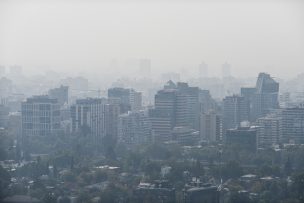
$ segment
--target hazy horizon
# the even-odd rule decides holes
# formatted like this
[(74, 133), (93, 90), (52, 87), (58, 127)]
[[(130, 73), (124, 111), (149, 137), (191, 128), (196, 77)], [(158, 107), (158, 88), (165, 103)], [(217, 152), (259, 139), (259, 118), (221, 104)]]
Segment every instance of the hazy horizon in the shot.
[[(97, 74), (134, 73), (138, 68), (131, 63), (134, 59), (146, 58), (151, 59), (153, 74), (175, 71), (180, 72), (183, 68), (194, 75), (198, 72), (198, 66), (203, 60), (209, 67), (209, 76), (215, 76), (221, 75), (221, 65), (226, 62), (230, 63), (232, 75), (238, 77), (256, 77), (258, 72), (268, 72), (276, 77), (285, 78), (293, 77), (304, 71), (304, 3), (300, 1), (246, 1), (242, 2), (238, 1), (176, 1), (155, 2), (149, 1), (129, 1), (125, 2), (117, 1), (112, 2), (108, 1), (49, 1), (0, 1), (0, 65), (7, 66), (17, 64), (23, 66), (25, 70), (32, 73), (50, 70), (61, 72), (85, 72), (92, 75)], [(114, 66), (109, 65), (113, 59), (118, 63)]]

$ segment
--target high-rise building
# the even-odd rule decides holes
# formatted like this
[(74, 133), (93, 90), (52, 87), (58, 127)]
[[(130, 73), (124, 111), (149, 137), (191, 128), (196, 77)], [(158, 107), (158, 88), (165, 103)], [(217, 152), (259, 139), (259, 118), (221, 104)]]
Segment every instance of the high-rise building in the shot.
[(105, 123), (105, 109), (106, 99), (92, 98), (88, 98), (86, 99), (82, 99), (76, 100), (76, 104), (72, 105), (71, 108), (72, 128), (72, 132), (77, 133), (81, 133), (82, 135), (89, 136), (93, 138), (99, 139), (103, 138), (106, 134)]
[(286, 108), (291, 107), (292, 104), (291, 103), (290, 92), (285, 92), (279, 95), (279, 104), (280, 108)]
[(304, 143), (304, 108), (298, 107), (296, 108), (290, 108), (282, 109), (281, 112), (281, 116), (280, 114), (282, 121), (281, 125), (282, 135), (282, 142), (287, 143), (291, 142), (294, 143)]
[(138, 92), (132, 89), (130, 89), (130, 100), (131, 110), (134, 111), (138, 111), (142, 109), (142, 93), (140, 92)]
[(263, 117), (272, 112), (279, 107), (278, 96), (279, 87), (279, 83), (277, 82), (272, 78), (271, 78), (269, 74), (264, 73), (260, 73), (259, 75), (256, 83), (256, 87), (248, 88), (241, 88), (241, 95), (245, 97), (247, 101), (250, 105), (250, 121), (254, 122), (259, 118)]
[(177, 99), (176, 90), (174, 89), (165, 89), (157, 92), (155, 96), (155, 108), (151, 110), (149, 112), (152, 124), (152, 128), (154, 132), (156, 142), (157, 141), (168, 141), (172, 139), (171, 132), (171, 131), (176, 125), (176, 113)]
[(255, 100), (253, 103), (253, 108), (252, 113), (256, 115), (254, 116), (257, 118), (264, 116), (271, 112), (273, 110), (278, 108), (279, 106), (278, 99), (279, 83), (277, 82), (272, 78), (271, 78), (269, 74), (264, 73), (260, 73), (257, 80), (256, 87), (256, 95)]
[(36, 96), (29, 98), (24, 102), (23, 101), (21, 106), (22, 120), (22, 135), (27, 137), (28, 136), (49, 136), (57, 134), (60, 130), (60, 106), (57, 99), (53, 99), (46, 96)]
[(170, 140), (171, 135), (170, 132), (174, 127), (187, 127), (191, 129), (199, 130), (199, 88), (195, 87), (189, 87), (187, 83), (178, 83), (176, 84), (169, 80), (165, 85), (163, 90), (158, 91), (155, 97), (155, 109), (150, 111), (150, 115), (152, 122), (152, 127), (156, 136), (160, 136), (158, 140)]
[(256, 124), (258, 127), (257, 139), (258, 143), (258, 147), (270, 147), (273, 145), (280, 143), (281, 137), (281, 118), (276, 114), (270, 114), (266, 116), (261, 118), (259, 118), (257, 119)]
[(209, 90), (199, 90), (199, 110), (200, 108), (199, 112), (201, 113), (205, 113), (210, 111), (211, 110), (217, 110), (217, 105), (215, 101), (211, 96)]
[(8, 124), (9, 114), (9, 107), (0, 104), (0, 128), (7, 128)]
[(256, 99), (256, 88), (254, 87), (242, 87), (241, 90), (241, 96), (243, 96), (248, 104), (249, 106), (249, 121), (253, 121), (252, 122), (256, 120), (254, 111), (253, 107), (253, 103)]
[(115, 98), (120, 100), (120, 113), (125, 113), (129, 111), (140, 110), (142, 107), (142, 94), (132, 89), (128, 89), (116, 87), (114, 88), (112, 88), (108, 89), (108, 98), (111, 99)]
[(120, 108), (119, 103), (118, 103), (113, 100), (108, 100), (107, 104), (105, 106), (105, 124), (106, 134), (108, 137), (112, 137), (116, 142), (118, 134), (117, 130), (118, 126), (118, 117), (120, 113)]
[(225, 135), (227, 129), (235, 128), (239, 126), (242, 121), (248, 121), (249, 119), (249, 107), (248, 103), (244, 97), (236, 95), (232, 95), (234, 96), (228, 96), (224, 98), (223, 103), (223, 135)]
[(125, 114), (121, 114), (118, 119), (118, 141), (122, 143), (124, 143), (128, 145), (137, 145), (146, 143), (151, 140), (151, 134), (152, 130), (151, 127), (151, 123), (147, 114), (147, 112), (143, 111), (129, 111), (129, 112)]
[(58, 88), (50, 89), (48, 93), (48, 94), (50, 97), (51, 98), (56, 98), (61, 106), (65, 105), (63, 104), (68, 104), (68, 98), (69, 94), (68, 96), (69, 87), (68, 86), (64, 86), (62, 85)]
[(185, 126), (189, 127), (193, 129), (199, 130), (199, 88), (197, 87), (191, 87), (186, 83), (177, 82), (177, 92), (176, 121), (176, 125), (179, 126)]
[(220, 141), (221, 139), (221, 118), (219, 114), (214, 111), (208, 111), (210, 112), (203, 113), (201, 114), (200, 119), (200, 139), (202, 140), (206, 140), (209, 142), (213, 142)]

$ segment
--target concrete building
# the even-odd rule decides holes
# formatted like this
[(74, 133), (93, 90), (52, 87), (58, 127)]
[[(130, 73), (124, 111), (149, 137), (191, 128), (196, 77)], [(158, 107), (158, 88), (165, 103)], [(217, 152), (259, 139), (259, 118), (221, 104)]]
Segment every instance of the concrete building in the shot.
[(281, 122), (282, 138), (282, 142), (287, 143), (299, 143), (303, 144), (304, 142), (304, 108), (298, 107), (296, 108), (290, 108), (282, 109), (281, 111), (281, 115), (280, 115), (282, 120)]
[(274, 80), (269, 74), (264, 73), (260, 73), (257, 80), (256, 85), (255, 87), (247, 88), (242, 88), (241, 91), (241, 95), (245, 97), (247, 101), (250, 105), (250, 122), (254, 122), (259, 118), (263, 117), (272, 112), (279, 107), (278, 95), (279, 89), (279, 83)]
[(147, 114), (147, 112), (143, 111), (135, 111), (133, 112), (129, 111), (128, 113), (120, 115), (118, 119), (118, 141), (125, 144), (130, 145), (138, 145), (142, 144), (147, 143), (151, 140), (151, 134), (152, 132), (151, 123)]
[(177, 82), (177, 100), (176, 125), (179, 126), (187, 126), (193, 129), (199, 130), (199, 88), (197, 87), (191, 87), (186, 83)]
[(211, 110), (217, 110), (217, 105), (215, 101), (211, 96), (209, 90), (199, 90), (199, 95), (198, 100), (199, 98), (199, 112), (201, 113), (205, 113), (210, 111)]
[(279, 104), (280, 108), (287, 108), (291, 107), (292, 103), (291, 100), (291, 96), (290, 92), (285, 92), (279, 95)]
[(279, 144), (280, 143), (281, 135), (281, 118), (276, 114), (271, 114), (264, 117), (257, 119), (256, 124), (258, 127), (257, 139), (259, 148), (264, 147), (270, 147), (275, 144)]
[(71, 108), (72, 128), (72, 132), (77, 133), (81, 133), (81, 134), (89, 136), (93, 138), (99, 139), (103, 138), (106, 134), (105, 123), (105, 104), (107, 103), (106, 99), (88, 98), (86, 99), (80, 99), (76, 101), (76, 104), (72, 105)]
[(165, 85), (163, 90), (158, 91), (155, 97), (155, 107), (150, 111), (150, 115), (155, 136), (157, 137), (157, 140), (168, 141), (172, 138), (171, 131), (174, 127), (185, 127), (191, 129), (199, 130), (199, 124), (200, 126), (199, 117), (199, 88), (195, 87), (189, 87), (187, 83), (180, 83), (180, 82), (176, 84), (169, 80)]
[(22, 120), (22, 135), (27, 137), (28, 136), (51, 136), (57, 134), (60, 130), (60, 106), (57, 99), (53, 99), (46, 96), (36, 96), (29, 98), (24, 102), (23, 101), (21, 106)]
[(200, 117), (200, 138), (201, 140), (205, 140), (209, 142), (216, 142), (221, 140), (222, 133), (221, 119), (220, 115), (214, 111), (210, 111), (207, 113), (202, 113)]
[(109, 138), (110, 137), (114, 138), (115, 142), (117, 140), (118, 132), (117, 133), (118, 127), (118, 118), (120, 114), (120, 106), (112, 100), (110, 102), (109, 99), (107, 103), (105, 106), (105, 124), (106, 134)]
[(253, 108), (252, 112), (256, 115), (253, 117), (258, 118), (264, 116), (271, 112), (273, 110), (278, 108), (279, 106), (278, 99), (279, 83), (274, 80), (269, 74), (264, 73), (260, 73), (257, 80), (256, 87), (256, 95), (255, 100), (253, 103)]
[(176, 111), (177, 99), (176, 90), (172, 89), (165, 89), (157, 92), (155, 96), (155, 105), (154, 109), (151, 109), (149, 113), (150, 119), (151, 117), (152, 126), (153, 132), (154, 130), (155, 141), (159, 141), (161, 142), (168, 141), (172, 139), (171, 131), (176, 124)]
[(6, 128), (8, 127), (9, 113), (9, 107), (0, 104), (0, 128)]
[(58, 88), (50, 89), (48, 93), (48, 94), (50, 98), (54, 98), (58, 100), (58, 102), (62, 107), (64, 104), (68, 104), (69, 91), (69, 87), (68, 86), (64, 86), (62, 85)]
[(129, 111), (133, 111), (140, 110), (142, 107), (142, 95), (141, 93), (136, 91), (133, 89), (128, 89), (116, 87), (114, 88), (112, 88), (108, 89), (108, 98), (111, 99), (115, 99), (115, 98), (120, 100), (120, 113), (125, 113)]
[(231, 96), (228, 96), (224, 98), (223, 103), (223, 135), (225, 135), (227, 129), (235, 128), (239, 126), (242, 121), (248, 121), (249, 119), (249, 105), (245, 97), (235, 95)]

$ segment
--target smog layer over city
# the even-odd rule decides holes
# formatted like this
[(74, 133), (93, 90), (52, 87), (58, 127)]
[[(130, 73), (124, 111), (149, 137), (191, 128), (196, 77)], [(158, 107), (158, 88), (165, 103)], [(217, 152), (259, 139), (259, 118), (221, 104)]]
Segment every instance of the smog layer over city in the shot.
[(10, 203), (177, 203), (304, 203), (304, 1), (298, 0), (162, 0), (61, 0), (0, 0), (0, 202)]

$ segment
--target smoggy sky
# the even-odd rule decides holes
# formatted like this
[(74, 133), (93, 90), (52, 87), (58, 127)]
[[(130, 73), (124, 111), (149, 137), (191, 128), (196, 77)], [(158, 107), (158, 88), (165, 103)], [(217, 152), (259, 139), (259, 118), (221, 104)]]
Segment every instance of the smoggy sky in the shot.
[(101, 73), (107, 70), (112, 59), (117, 59), (118, 63), (117, 68), (109, 72), (121, 71), (128, 72), (126, 61), (139, 58), (151, 58), (153, 72), (178, 71), (183, 67), (196, 74), (198, 65), (202, 60), (209, 65), (209, 74), (214, 75), (220, 73), (221, 65), (226, 61), (232, 65), (232, 74), (236, 76), (249, 76), (261, 71), (265, 71), (279, 77), (291, 77), (304, 71), (304, 2), (294, 0), (278, 1), (193, 1), (168, 1), (153, 0), (133, 1), (92, 1), (53, 0), (29, 1), (1, 0), (0, 5), (0, 65), (7, 66), (17, 64), (24, 66), (26, 70), (34, 71), (39, 68), (70, 72), (74, 70), (95, 73)]

